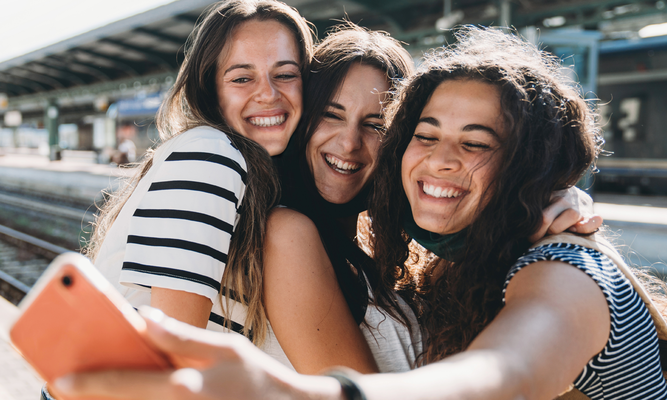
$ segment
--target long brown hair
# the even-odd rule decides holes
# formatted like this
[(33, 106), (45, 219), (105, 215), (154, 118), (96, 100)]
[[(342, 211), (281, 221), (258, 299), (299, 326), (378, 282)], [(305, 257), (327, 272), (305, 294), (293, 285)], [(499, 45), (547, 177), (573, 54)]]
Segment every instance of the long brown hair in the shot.
[[(306, 146), (322, 122), (326, 109), (340, 92), (341, 88), (351, 66), (357, 64), (370, 66), (384, 75), (391, 87), (414, 72), (414, 63), (410, 55), (399, 42), (383, 32), (368, 30), (348, 22), (333, 28), (315, 50), (304, 92), (304, 115), (294, 135), (296, 157), (283, 163), (283, 175), (284, 189), (282, 203), (299, 211), (311, 218), (318, 228), (322, 241), (336, 273), (337, 278), (355, 320), (362, 321), (368, 304), (368, 287), (364, 274), (373, 288), (377, 288), (377, 271), (371, 260), (341, 229), (337, 218), (356, 216), (367, 209), (370, 181), (353, 200), (345, 204), (333, 204), (326, 201), (319, 195), (306, 157)], [(404, 316), (399, 307), (395, 307), (395, 298), (387, 291), (382, 290), (375, 295), (375, 301), (392, 315), (400, 319)], [(365, 274), (352, 272), (349, 263)], [(390, 91), (387, 102), (390, 102), (394, 91)], [(384, 130), (379, 130), (377, 135), (384, 136)]]
[(374, 235), (375, 257), (386, 285), (415, 281), (415, 272), (405, 264), (411, 254), (408, 247), (412, 239), (403, 231), (401, 222), (410, 209), (401, 182), (402, 157), (411, 139), (422, 111), (433, 92), (441, 83), (450, 80), (475, 80), (498, 86), (501, 95), (500, 103), (508, 135), (501, 145), (500, 166), (485, 193), (473, 222), (466, 232), (466, 248), (459, 262), (449, 262), (436, 258), (431, 265), (438, 265), (442, 275), (432, 281), (427, 278), (420, 281), (426, 305), (421, 324), (428, 339), (420, 362), (429, 363), (464, 350), (501, 309), (503, 284), (510, 267), (529, 246), (527, 238), (541, 224), (543, 208), (548, 205), (552, 191), (572, 187), (593, 163), (603, 142), (596, 124), (594, 111), (581, 97), (576, 88), (561, 71), (557, 60), (516, 36), (493, 29), (468, 28), (458, 31), (456, 45), (434, 51), (426, 57), (418, 72), (400, 91), (398, 102), (392, 111), (393, 120), (381, 148), (370, 213)]
[[(200, 126), (211, 126), (225, 133), (244, 157), (248, 168), (245, 196), (239, 209), (240, 219), (231, 241), (228, 260), (222, 279), (222, 294), (226, 296), (227, 302), (223, 309), (223, 315), (228, 322), (232, 297), (248, 307), (244, 334), (249, 337), (251, 328), (253, 341), (260, 345), (264, 340), (268, 325), (262, 302), (263, 246), (268, 210), (276, 204), (280, 189), (278, 178), (267, 151), (257, 143), (235, 132), (224, 120), (218, 101), (215, 78), (221, 53), (229, 48), (227, 42), (237, 27), (249, 20), (276, 20), (292, 31), (299, 47), (302, 76), (306, 76), (312, 55), (313, 35), (306, 20), (302, 18), (296, 10), (277, 0), (228, 0), (214, 4), (204, 12), (187, 41), (184, 60), (175, 83), (159, 110), (156, 122), (163, 142), (193, 128)], [(139, 167), (138, 172), (121, 192), (114, 195), (101, 212), (96, 224), (90, 244), (87, 249), (87, 255), (94, 260), (108, 230), (138, 183), (152, 166), (153, 153), (149, 153)]]

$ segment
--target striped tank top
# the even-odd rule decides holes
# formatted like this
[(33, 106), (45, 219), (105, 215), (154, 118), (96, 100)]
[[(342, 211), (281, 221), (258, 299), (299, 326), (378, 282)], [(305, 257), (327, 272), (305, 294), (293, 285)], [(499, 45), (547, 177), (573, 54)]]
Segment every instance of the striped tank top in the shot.
[(546, 245), (531, 249), (518, 260), (509, 272), (505, 284), (505, 289), (514, 275), (525, 266), (538, 261), (561, 261), (578, 268), (587, 274), (598, 284), (606, 299), (610, 310), (611, 328), (608, 341), (604, 349), (596, 356), (591, 359), (573, 383), (575, 387), (593, 400), (638, 400), (667, 399), (667, 385), (661, 369), (658, 339), (655, 327), (647, 308), (631, 284), (608, 257), (595, 250), (572, 244), (559, 243)]

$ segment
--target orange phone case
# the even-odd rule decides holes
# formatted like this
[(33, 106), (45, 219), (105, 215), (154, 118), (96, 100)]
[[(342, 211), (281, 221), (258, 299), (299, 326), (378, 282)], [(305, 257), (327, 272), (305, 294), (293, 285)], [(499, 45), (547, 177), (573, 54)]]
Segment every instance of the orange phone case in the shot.
[(69, 373), (104, 369), (144, 369), (163, 370), (172, 367), (167, 357), (151, 346), (140, 334), (145, 328), (145, 322), (134, 309), (84, 256), (74, 253), (67, 253), (56, 258), (19, 306), (21, 314), (11, 329), (10, 336), (14, 345), (24, 357), (47, 382)]

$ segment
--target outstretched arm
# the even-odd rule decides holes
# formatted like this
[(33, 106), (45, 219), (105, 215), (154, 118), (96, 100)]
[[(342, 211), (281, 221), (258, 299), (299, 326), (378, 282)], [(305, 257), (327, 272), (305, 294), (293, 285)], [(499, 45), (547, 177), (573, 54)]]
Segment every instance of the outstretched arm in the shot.
[[(510, 282), (506, 295), (507, 305), (488, 327), (478, 336), (467, 351), (434, 364), (405, 373), (362, 375), (357, 381), (369, 400), (414, 399), (552, 399), (568, 386), (591, 357), (603, 348), (608, 338), (610, 320), (608, 307), (599, 287), (582, 271), (560, 262), (537, 262), (523, 268)], [(287, 369), (240, 337), (201, 330), (161, 316), (159, 310), (153, 317), (158, 323), (148, 321), (147, 337), (157, 348), (171, 356), (176, 366), (185, 369), (163, 372), (127, 371), (106, 371), (76, 374), (55, 382), (55, 388), (67, 396), (104, 396), (121, 399), (208, 399), (213, 400), (236, 399), (345, 399), (340, 386), (333, 378), (299, 375)]]
[(344, 400), (340, 385), (332, 378), (317, 376), (299, 375), (257, 348), (242, 336), (199, 329), (170, 318), (166, 318), (160, 310), (144, 308), (142, 314), (147, 316), (146, 338), (158, 349), (169, 355), (174, 365), (180, 369), (169, 371), (101, 371), (71, 375), (55, 380), (54, 387), (59, 393), (69, 397), (103, 398), (134, 400), (176, 400), (301, 399)]
[(377, 366), (362, 334), (351, 313), (337, 281), (336, 275), (313, 222), (301, 213), (285, 208), (276, 208), (271, 214), (267, 224), (264, 259), (264, 305), (275, 336), (296, 370), (301, 373), (314, 374), (336, 365), (343, 365), (364, 373), (378, 372)]
[(505, 307), (493, 321), (473, 342), (466, 351), (437, 363), (393, 377), (371, 375), (360, 377), (360, 383), (369, 399), (397, 399), (401, 398), (442, 399), (552, 399), (567, 389), (589, 360), (603, 349), (608, 339), (610, 322), (609, 309), (601, 290), (593, 280), (582, 271), (564, 263), (544, 261), (528, 265), (516, 274), (508, 286)]

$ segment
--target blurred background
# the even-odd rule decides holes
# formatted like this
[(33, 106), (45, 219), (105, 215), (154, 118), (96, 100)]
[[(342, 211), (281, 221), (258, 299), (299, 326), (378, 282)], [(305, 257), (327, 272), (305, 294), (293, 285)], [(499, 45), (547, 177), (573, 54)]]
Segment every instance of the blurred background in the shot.
[[(0, 241), (0, 281), (11, 281), (25, 289), (32, 284), (52, 255), (64, 249), (78, 250), (87, 240), (96, 207), (106, 199), (101, 190), (114, 191), (118, 184), (116, 179), (131, 172), (121, 167), (139, 159), (159, 138), (153, 118), (165, 94), (174, 82), (186, 40), (203, 9), (213, 2), (209, 0), (77, 0), (19, 1), (0, 0)], [(404, 43), (417, 64), (425, 51), (454, 41), (450, 28), (463, 24), (512, 27), (521, 35), (562, 59), (563, 68), (578, 82), (586, 99), (598, 99), (607, 151), (614, 153), (597, 161), (598, 173), (580, 183), (596, 200), (596, 212), (601, 213), (624, 254), (633, 264), (650, 267), (660, 275), (667, 257), (667, 45), (667, 1), (628, 0), (287, 0), (324, 36), (328, 28), (346, 18), (367, 28), (386, 31)], [(56, 248), (41, 250), (16, 237), (22, 234)]]
[[(88, 240), (97, 207), (119, 186), (119, 179), (133, 174), (131, 165), (159, 140), (153, 117), (175, 79), (187, 38), (203, 9), (214, 2), (207, 0), (0, 0), (0, 298), (0, 323), (0, 399), (15, 400), (34, 399), (42, 383), (9, 346), (4, 327), (16, 311), (10, 303), (17, 304), (56, 255), (67, 250), (79, 250)], [(453, 42), (451, 28), (464, 24), (510, 27), (562, 60), (563, 68), (580, 84), (583, 96), (598, 102), (608, 155), (597, 162), (599, 172), (579, 184), (595, 198), (595, 211), (604, 217), (607, 231), (628, 261), (665, 279), (667, 255), (667, 1), (621, 0), (285, 0), (313, 24), (320, 37), (344, 18), (371, 29), (386, 31), (404, 43), (417, 64), (424, 51)]]

